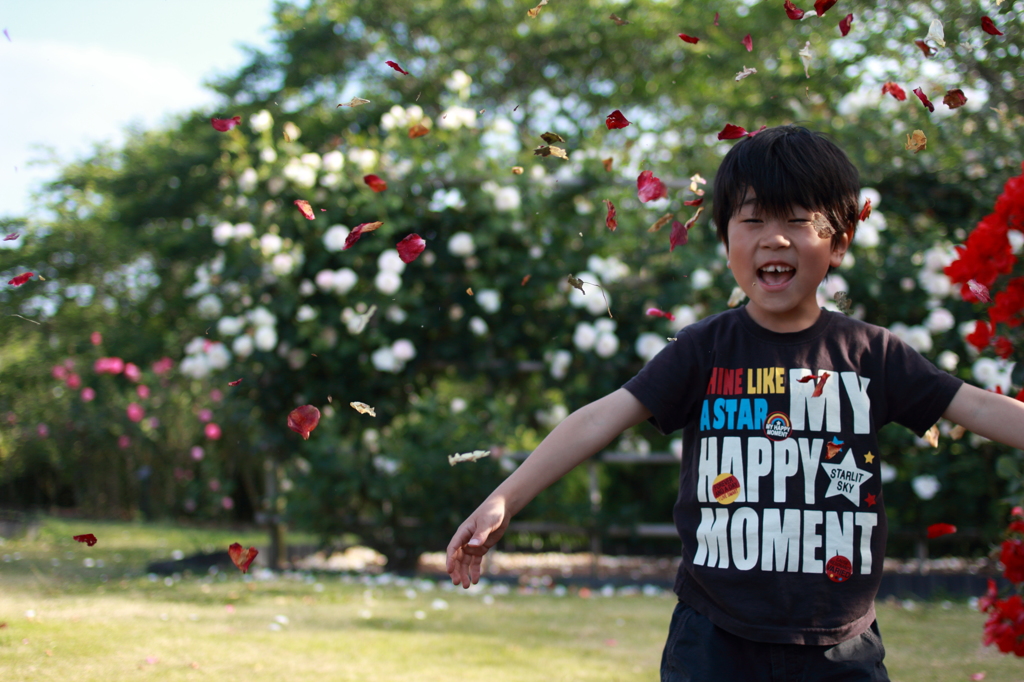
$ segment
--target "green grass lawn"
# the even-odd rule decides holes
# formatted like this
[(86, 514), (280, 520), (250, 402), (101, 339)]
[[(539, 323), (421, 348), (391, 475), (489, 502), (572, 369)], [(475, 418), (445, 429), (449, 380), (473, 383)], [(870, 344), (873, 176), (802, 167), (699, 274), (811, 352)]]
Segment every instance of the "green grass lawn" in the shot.
[[(169, 558), (175, 549), (188, 554), (239, 543), (261, 547), (265, 536), (144, 524), (48, 521), (35, 541), (7, 541), (0, 549), (0, 651), (0, 681), (75, 681), (259, 679), (279, 681), (388, 680), (509, 682), (523, 680), (657, 680), (661, 650), (675, 599), (669, 594), (582, 598), (571, 591), (567, 595), (506, 593), (493, 587), (466, 592), (420, 579), (366, 585), (356, 576), (298, 574), (258, 580), (238, 573), (153, 579), (144, 572), (147, 561)], [(1024, 680), (1024, 662), (980, 645), (983, 616), (961, 604), (918, 603), (913, 610), (880, 603), (878, 616), (888, 654), (886, 661), (894, 682), (961, 680), (984, 670), (987, 682)], [(71, 534), (93, 532), (100, 540), (92, 549), (71, 540)]]

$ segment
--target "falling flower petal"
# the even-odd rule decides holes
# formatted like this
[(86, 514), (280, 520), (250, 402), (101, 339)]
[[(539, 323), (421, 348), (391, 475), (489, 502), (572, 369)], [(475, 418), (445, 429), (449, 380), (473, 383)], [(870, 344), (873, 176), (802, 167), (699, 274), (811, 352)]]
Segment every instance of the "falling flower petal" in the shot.
[(842, 36), (847, 36), (850, 31), (854, 16), (851, 12), (839, 22), (839, 26)]
[(417, 123), (411, 127), (408, 132), (408, 138), (413, 139), (418, 138), (427, 135), (431, 130), (421, 123)]
[(4, 238), (3, 241), (10, 241), (18, 239), (21, 235), (18, 233), (9, 233), (11, 234), (7, 234)]
[(336, 108), (345, 107), (345, 106), (354, 108), (354, 107), (370, 103), (370, 100), (363, 99), (358, 97), (353, 97), (349, 102), (338, 104)]
[(396, 248), (402, 261), (407, 264), (413, 262), (422, 254), (425, 249), (426, 243), (424, 239), (417, 234), (409, 234), (396, 244)]
[(670, 237), (670, 254), (677, 245), (685, 245), (688, 241), (688, 232), (692, 227), (703, 211), (703, 207), (699, 207), (694, 216), (685, 223), (681, 223), (678, 221), (673, 221)]
[(320, 411), (315, 407), (311, 405), (304, 405), (293, 410), (288, 416), (287, 424), (290, 429), (300, 434), (306, 440), (308, 440), (310, 432), (316, 428), (320, 419)]
[(936, 448), (938, 447), (939, 439), (939, 430), (937, 424), (935, 424), (928, 429), (922, 437), (931, 447)]
[(211, 118), (211, 124), (214, 129), (220, 132), (226, 132), (230, 130), (241, 123), (241, 116), (234, 116), (234, 117), (222, 119), (215, 118)]
[(233, 562), (243, 573), (247, 573), (250, 566), (258, 554), (258, 550), (254, 547), (250, 547), (247, 551), (240, 543), (234, 543), (229, 546), (228, 552), (230, 557)]
[(944, 28), (942, 22), (938, 19), (933, 19), (930, 24), (929, 31), (925, 39), (932, 41), (941, 47), (945, 47), (944, 32)]
[(867, 220), (871, 213), (872, 207), (870, 198), (866, 198), (865, 203), (858, 217), (858, 221), (862, 221)]
[(956, 533), (957, 529), (954, 525), (946, 523), (937, 523), (929, 526), (927, 530), (927, 535), (928, 539), (933, 539), (944, 535)]
[(654, 317), (662, 317), (667, 319), (671, 321), (675, 321), (674, 315), (668, 312), (663, 311), (657, 308), (652, 307), (646, 310), (646, 315)]
[(14, 286), (21, 286), (35, 275), (31, 272), (27, 272), (16, 276), (7, 282), (8, 284)]
[(94, 534), (85, 534), (73, 536), (73, 540), (79, 542), (84, 543), (91, 547), (97, 543), (97, 539)]
[(952, 89), (947, 92), (943, 98), (943, 104), (944, 104), (951, 109), (956, 109), (966, 104), (967, 98), (961, 89)]
[(361, 402), (350, 402), (350, 406), (354, 409), (361, 414), (368, 414), (373, 417), (376, 417), (375, 408), (368, 405), (368, 404)]
[(609, 200), (603, 200), (607, 208), (606, 221), (605, 219), (606, 225), (610, 231), (615, 231), (617, 227), (616, 210), (614, 204)]
[(531, 274), (527, 274), (522, 278), (521, 282), (521, 286), (524, 286), (528, 283), (532, 276)]
[(609, 157), (611, 158), (603, 159), (602, 162), (603, 166), (606, 172), (611, 172), (613, 165), (613, 158)]
[(491, 454), (489, 450), (476, 450), (469, 453), (450, 455), (448, 456), (448, 460), (451, 466), (461, 462), (474, 462)]
[(657, 220), (651, 226), (647, 231), (651, 233), (660, 231), (669, 221), (673, 219), (673, 215), (670, 213), (664, 215)]
[(785, 0), (784, 6), (787, 16), (792, 20), (799, 20), (803, 18), (805, 14), (805, 11), (797, 8), (791, 0)]
[(987, 16), (983, 16), (981, 19), (981, 26), (983, 30), (987, 33), (991, 35), (999, 36), (1004, 35), (995, 25), (991, 18)]
[(660, 179), (654, 176), (653, 172), (648, 170), (641, 173), (638, 177), (637, 183), (639, 200), (644, 203), (661, 198), (667, 197), (667, 189)]
[(820, 397), (824, 386), (830, 374), (827, 372), (822, 372), (821, 376), (812, 374), (805, 376), (797, 380), (800, 383), (806, 383), (810, 381), (815, 381), (815, 386), (812, 397)]
[(927, 139), (922, 130), (914, 130), (912, 135), (907, 133), (907, 139), (905, 149), (914, 153), (916, 153), (927, 148)]
[(228, 382), (229, 387), (230, 386), (236, 386), (242, 383), (243, 379), (241, 378), (239, 379), (234, 381)]
[(913, 90), (913, 92), (920, 100), (925, 107), (928, 108), (929, 112), (934, 112), (934, 106), (927, 96), (924, 92), (922, 88), (919, 87)]
[(738, 139), (748, 135), (747, 131), (742, 127), (727, 123), (723, 129), (718, 134), (718, 140)]
[(919, 47), (926, 58), (931, 57), (934, 53), (936, 51), (923, 40), (918, 39), (913, 42)]
[(568, 160), (567, 152), (562, 148), (552, 145), (548, 146), (539, 146), (533, 151), (534, 155), (543, 157), (552, 156), (566, 160)]
[(610, 14), (609, 18), (619, 26), (626, 25), (630, 24), (631, 22), (624, 20), (620, 18), (614, 14)]
[(372, 232), (380, 227), (383, 223), (379, 221), (375, 222), (358, 224), (347, 236), (342, 250), (346, 250), (352, 247), (364, 233)]
[(702, 205), (704, 198), (699, 196), (697, 199), (691, 200), (686, 200), (683, 202), (685, 206), (693, 207), (697, 207)]
[(967, 283), (970, 290), (975, 296), (979, 300), (987, 303), (991, 301), (989, 290), (985, 285), (981, 284), (972, 278)]
[(818, 17), (822, 16), (825, 12), (836, 4), (837, 0), (816, 0), (814, 6)]
[(384, 63), (389, 66), (393, 69), (405, 75), (409, 75), (409, 73), (402, 68), (396, 61), (389, 60)]
[(806, 41), (805, 45), (798, 53), (805, 69), (805, 76), (809, 79), (809, 67), (813, 58), (813, 55), (811, 51), (811, 45), (810, 41)]
[(747, 34), (742, 40), (741, 42), (746, 48), (748, 52), (752, 52), (752, 39), (750, 34)]
[(895, 82), (889, 81), (882, 86), (882, 94), (889, 94), (899, 101), (906, 101), (906, 92), (897, 84)]
[(677, 36), (687, 43), (696, 44), (699, 40), (699, 38), (695, 37), (682, 33)]
[(311, 220), (315, 219), (315, 215), (309, 202), (305, 200), (295, 200), (293, 203), (297, 206), (303, 215), (306, 219)]
[(548, 4), (548, 0), (540, 0), (539, 4), (535, 7), (527, 11), (527, 13), (529, 18), (536, 18), (538, 15), (542, 7)]
[(519, 175), (523, 174), (524, 170), (524, 168), (520, 166), (513, 166), (511, 170), (513, 174)]
[(606, 125), (608, 129), (620, 129), (629, 126), (630, 122), (625, 118), (621, 111), (616, 109), (606, 117)]
[(384, 192), (387, 188), (387, 182), (375, 174), (365, 175), (363, 179), (365, 183), (375, 192)]
[(845, 314), (849, 314), (852, 304), (852, 302), (847, 292), (840, 291), (835, 293), (833, 299), (840, 311)]
[(737, 82), (757, 73), (756, 68), (751, 67), (749, 68), (744, 65), (743, 70), (737, 73), (735, 77), (735, 81)]

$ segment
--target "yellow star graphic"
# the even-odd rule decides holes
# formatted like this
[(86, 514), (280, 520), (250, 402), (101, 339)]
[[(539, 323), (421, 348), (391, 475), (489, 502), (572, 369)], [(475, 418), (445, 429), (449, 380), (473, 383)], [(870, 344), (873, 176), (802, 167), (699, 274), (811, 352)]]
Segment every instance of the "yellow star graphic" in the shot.
[(868, 453), (864, 455), (865, 464), (866, 463), (873, 463), (874, 456), (872, 453), (868, 452)]

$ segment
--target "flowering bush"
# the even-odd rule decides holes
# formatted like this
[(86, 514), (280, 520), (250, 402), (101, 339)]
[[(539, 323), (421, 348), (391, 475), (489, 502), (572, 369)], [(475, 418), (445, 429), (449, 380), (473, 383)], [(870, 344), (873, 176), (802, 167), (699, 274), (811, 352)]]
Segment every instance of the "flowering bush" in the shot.
[(1006, 529), (1006, 539), (1001, 543), (1000, 561), (1004, 567), (1004, 575), (1013, 585), (1014, 594), (1005, 599), (999, 599), (997, 586), (994, 579), (989, 579), (987, 594), (979, 600), (978, 607), (980, 611), (988, 613), (989, 617), (984, 626), (983, 643), (987, 646), (996, 645), (1002, 653), (1013, 653), (1019, 657), (1024, 657), (1024, 601), (1021, 596), (1024, 586), (1024, 509), (1016, 506), (1011, 513), (1013, 519)]

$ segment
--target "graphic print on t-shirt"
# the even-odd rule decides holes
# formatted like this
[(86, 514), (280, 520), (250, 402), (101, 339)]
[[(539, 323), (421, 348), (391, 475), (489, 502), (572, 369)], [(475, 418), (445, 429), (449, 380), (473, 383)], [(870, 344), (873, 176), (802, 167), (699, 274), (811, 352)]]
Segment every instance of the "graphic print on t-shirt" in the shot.
[(872, 535), (879, 522), (878, 512), (867, 510), (874, 505), (879, 483), (869, 467), (874, 457), (868, 450), (872, 434), (868, 390), (870, 380), (851, 371), (776, 367), (730, 368), (715, 366), (700, 408), (696, 498), (701, 510), (693, 565), (712, 568), (824, 574), (835, 583), (872, 572)]

